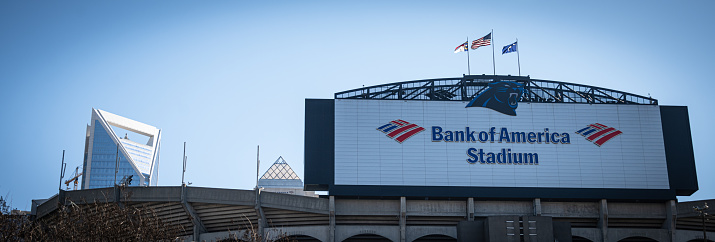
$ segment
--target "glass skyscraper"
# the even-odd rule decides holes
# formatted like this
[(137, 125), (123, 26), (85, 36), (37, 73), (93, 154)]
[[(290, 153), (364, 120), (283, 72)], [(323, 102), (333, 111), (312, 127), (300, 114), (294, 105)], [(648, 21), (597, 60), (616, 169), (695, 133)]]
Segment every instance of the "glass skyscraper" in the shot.
[[(158, 181), (159, 153), (160, 149), (161, 129), (98, 109), (92, 109), (92, 117), (91, 122), (87, 127), (83, 168), (82, 189), (109, 187), (119, 183), (124, 178), (131, 178), (130, 186), (156, 186)], [(123, 137), (117, 135), (112, 127), (117, 128), (140, 135), (140, 137), (147, 137), (148, 141), (144, 144), (131, 140), (127, 136)]]

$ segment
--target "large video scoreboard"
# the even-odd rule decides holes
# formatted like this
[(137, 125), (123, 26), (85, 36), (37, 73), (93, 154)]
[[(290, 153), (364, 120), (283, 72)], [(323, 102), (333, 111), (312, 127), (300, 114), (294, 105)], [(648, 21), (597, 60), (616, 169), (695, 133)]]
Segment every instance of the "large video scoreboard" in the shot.
[(673, 199), (677, 195), (688, 195), (697, 190), (687, 108), (651, 105), (515, 102), (514, 94), (483, 101), (470, 101), (340, 99), (330, 100), (306, 99), (305, 176), (306, 190), (327, 190), (331, 195), (350, 196), (406, 196), (429, 197), (554, 198)]
[(335, 185), (449, 186), (486, 187), (602, 188), (669, 189), (669, 185), (661, 125), (659, 107), (654, 105), (596, 105), (533, 103), (520, 105), (514, 117), (484, 108), (465, 108), (466, 103), (445, 101), (354, 100), (338, 98), (335, 102)]

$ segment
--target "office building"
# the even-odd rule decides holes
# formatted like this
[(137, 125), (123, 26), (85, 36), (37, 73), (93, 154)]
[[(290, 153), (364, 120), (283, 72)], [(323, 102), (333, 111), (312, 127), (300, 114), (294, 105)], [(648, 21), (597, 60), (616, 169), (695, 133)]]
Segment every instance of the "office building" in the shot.
[[(161, 129), (98, 109), (92, 109), (91, 123), (87, 126), (83, 167), (82, 189), (87, 189), (107, 187), (123, 183), (130, 186), (156, 186), (158, 179), (159, 156), (161, 135)], [(133, 140), (127, 136), (131, 132), (136, 137), (147, 138), (149, 141)], [(118, 131), (126, 132), (123, 134), (117, 134)]]

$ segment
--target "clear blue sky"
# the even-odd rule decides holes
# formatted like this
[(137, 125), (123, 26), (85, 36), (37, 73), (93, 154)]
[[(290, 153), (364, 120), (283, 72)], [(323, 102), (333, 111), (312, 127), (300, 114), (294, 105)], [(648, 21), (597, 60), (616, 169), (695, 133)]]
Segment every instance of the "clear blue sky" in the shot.
[[(246, 1), (26, 1), (8, 0), (0, 2), (0, 138), (0, 196), (10, 195), (13, 207), (30, 210), (30, 199), (48, 198), (57, 192), (61, 154), (65, 150), (69, 170), (82, 164), (85, 130), (94, 107), (162, 128), (160, 186), (180, 185), (182, 144), (187, 141), (188, 169), (186, 177), (194, 186), (251, 189), (255, 182), (256, 145), (261, 145), (261, 174), (281, 155), (297, 173), (303, 175), (304, 98), (331, 98), (335, 92), (371, 85), (411, 80), (461, 76), (467, 72), (465, 53), (454, 54), (453, 49), (467, 38), (479, 38), (493, 29), (496, 48), (520, 40), (521, 73), (539, 79), (563, 81), (609, 88), (657, 98), (661, 105), (688, 105), (700, 191), (679, 200), (715, 199), (715, 163), (711, 152), (713, 132), (713, 104), (715, 49), (709, 42), (714, 39), (715, 1), (668, 2), (664, 1), (532, 2), (362, 1), (356, 2), (272, 1), (268, 4)], [(471, 74), (492, 73), (490, 47), (471, 52)], [(496, 55), (496, 73), (517, 75), (516, 54)]]

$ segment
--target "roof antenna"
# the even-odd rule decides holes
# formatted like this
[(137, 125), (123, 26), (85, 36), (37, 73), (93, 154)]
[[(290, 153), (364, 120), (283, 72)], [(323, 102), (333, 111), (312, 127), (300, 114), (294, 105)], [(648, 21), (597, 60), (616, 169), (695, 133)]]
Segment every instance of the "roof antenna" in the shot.
[(258, 195), (259, 186), (258, 188), (258, 185), (259, 178), (260, 160), (259, 156), (260, 154), (260, 147), (258, 144), (257, 149), (257, 165), (256, 182), (256, 186), (255, 188)]
[(65, 150), (63, 150), (62, 155), (61, 172), (60, 177), (60, 181), (59, 190), (63, 190), (61, 189), (62, 179), (63, 179), (65, 175), (66, 163), (64, 162), (65, 154)]
[(184, 147), (183, 160), (183, 164), (182, 181), (182, 186), (186, 185), (185, 184), (184, 181), (184, 176), (185, 176), (187, 160), (186, 151), (186, 142), (184, 142)]

